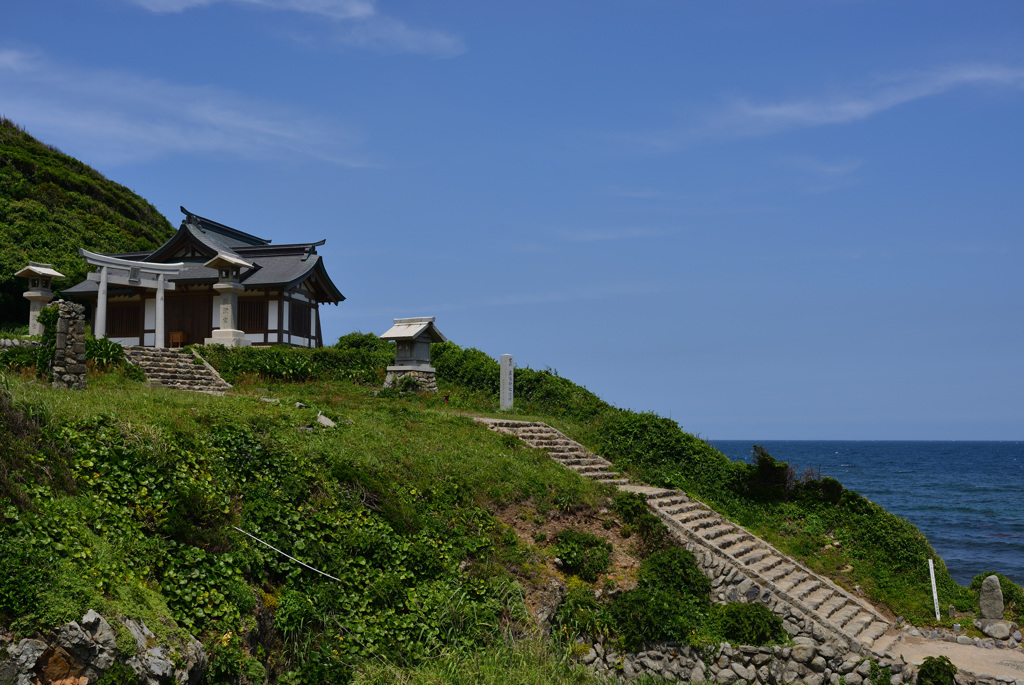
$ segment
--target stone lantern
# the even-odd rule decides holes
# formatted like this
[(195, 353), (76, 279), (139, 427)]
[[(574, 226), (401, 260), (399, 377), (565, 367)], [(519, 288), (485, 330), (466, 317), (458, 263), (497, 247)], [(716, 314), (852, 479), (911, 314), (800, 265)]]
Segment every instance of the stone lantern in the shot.
[(437, 392), (435, 369), (430, 363), (430, 344), (436, 342), (444, 342), (448, 339), (434, 325), (435, 317), (416, 317), (412, 318), (396, 318), (391, 329), (380, 336), (384, 340), (396, 341), (396, 363), (387, 367), (387, 373), (384, 384), (384, 388), (395, 387), (403, 377), (410, 376), (425, 390)]
[(23, 296), (30, 301), (29, 330), (29, 335), (42, 335), (43, 327), (38, 321), (39, 312), (53, 299), (53, 293), (51, 289), (52, 278), (65, 278), (64, 274), (53, 269), (51, 264), (36, 263), (30, 261), (28, 266), (19, 271), (14, 275), (29, 279), (29, 289)]
[(219, 281), (212, 286), (220, 294), (220, 307), (219, 328), (212, 331), (212, 337), (205, 339), (204, 344), (221, 344), (227, 347), (240, 347), (251, 346), (252, 342), (246, 338), (244, 332), (238, 328), (238, 295), (244, 291), (244, 287), (240, 282), (240, 272), (242, 268), (252, 268), (252, 264), (238, 257), (220, 253), (203, 265), (218, 270)]

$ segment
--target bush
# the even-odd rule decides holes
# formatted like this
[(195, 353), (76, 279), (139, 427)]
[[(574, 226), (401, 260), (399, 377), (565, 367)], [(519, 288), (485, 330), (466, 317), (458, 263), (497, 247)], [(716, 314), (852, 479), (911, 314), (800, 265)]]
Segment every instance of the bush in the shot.
[(718, 608), (720, 630), (723, 638), (734, 644), (758, 646), (781, 641), (785, 636), (782, 620), (763, 604), (759, 603), (744, 604), (736, 603), (729, 603)]
[(693, 554), (681, 548), (673, 547), (655, 552), (641, 563), (638, 583), (639, 587), (657, 588), (704, 603), (708, 603), (711, 587), (711, 582), (700, 569)]
[(38, 362), (37, 355), (37, 346), (32, 346), (22, 345), (17, 347), (7, 348), (0, 352), (0, 367), (11, 369), (26, 369), (35, 367)]
[(600, 622), (601, 607), (595, 598), (594, 593), (590, 586), (578, 579), (570, 578), (566, 594), (558, 608), (552, 620), (552, 633), (571, 641), (580, 636), (594, 636), (601, 632)]
[(615, 495), (612, 506), (622, 519), (624, 523), (621, 531), (622, 537), (629, 538), (635, 528), (640, 537), (640, 543), (637, 550), (641, 556), (645, 557), (650, 554), (669, 545), (669, 533), (667, 528), (661, 520), (649, 510), (644, 497), (635, 493), (620, 492)]
[(121, 345), (106, 338), (86, 338), (86, 359), (93, 361), (96, 366), (103, 368), (108, 368), (114, 366), (123, 364), (125, 360), (124, 349)]
[(561, 531), (556, 537), (555, 549), (566, 571), (578, 576), (583, 580), (589, 582), (594, 582), (599, 574), (605, 572), (609, 566), (612, 548), (610, 543), (590, 533), (569, 528)]
[(957, 667), (945, 656), (937, 657), (925, 657), (918, 671), (917, 680), (918, 685), (954, 685), (955, 681), (955, 676), (958, 671)]
[(708, 612), (707, 603), (681, 601), (680, 595), (661, 589), (650, 587), (639, 587), (616, 597), (607, 610), (607, 618), (621, 646), (628, 651), (638, 651), (645, 643), (657, 641), (672, 640), (687, 643), (695, 632), (706, 622)]

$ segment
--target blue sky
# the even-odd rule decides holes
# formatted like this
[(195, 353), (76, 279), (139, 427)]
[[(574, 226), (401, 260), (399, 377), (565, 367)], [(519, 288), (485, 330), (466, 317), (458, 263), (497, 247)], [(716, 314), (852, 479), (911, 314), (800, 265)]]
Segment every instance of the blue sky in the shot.
[(327, 339), (354, 330), (383, 332), (395, 316), (433, 315), (449, 339), (538, 368), (551, 367), (619, 406), (669, 415), (689, 430), (713, 439), (1024, 439), (1024, 323), (1020, 303), (1024, 223), (1024, 4), (842, 0), (759, 2), (397, 2), (350, 0), (35, 0), (6, 7), (0, 31), (0, 113), (146, 197), (177, 226), (178, 206), (280, 243), (327, 238), (322, 253), (347, 302), (322, 312)]

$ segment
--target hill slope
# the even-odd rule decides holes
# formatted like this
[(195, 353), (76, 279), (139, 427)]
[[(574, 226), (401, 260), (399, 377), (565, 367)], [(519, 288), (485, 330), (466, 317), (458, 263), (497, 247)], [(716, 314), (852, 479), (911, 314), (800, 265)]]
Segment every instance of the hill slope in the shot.
[(76, 253), (79, 247), (99, 252), (123, 252), (153, 249), (173, 235), (173, 227), (151, 204), (127, 188), (109, 180), (87, 165), (37, 140), (8, 119), (0, 117), (0, 325), (23, 325), (27, 322), (28, 303), (22, 296), (26, 283), (12, 275), (31, 261), (49, 262), (68, 277), (54, 283), (55, 289), (72, 285), (85, 277), (86, 267)]

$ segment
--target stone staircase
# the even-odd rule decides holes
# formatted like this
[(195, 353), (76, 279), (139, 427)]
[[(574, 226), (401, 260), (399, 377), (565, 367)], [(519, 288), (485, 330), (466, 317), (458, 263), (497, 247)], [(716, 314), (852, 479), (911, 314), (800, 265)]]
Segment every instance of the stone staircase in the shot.
[(217, 395), (221, 395), (232, 386), (222, 379), (216, 370), (194, 352), (178, 350), (136, 346), (126, 346), (124, 349), (127, 359), (142, 369), (150, 383), (165, 387)]
[(870, 605), (829, 580), (818, 575), (743, 528), (725, 519), (709, 507), (679, 491), (633, 484), (612, 470), (613, 465), (544, 423), (478, 418), (474, 420), (497, 432), (515, 435), (531, 446), (547, 450), (554, 459), (583, 476), (614, 485), (620, 490), (638, 493), (646, 497), (649, 506), (666, 524), (671, 532), (699, 557), (706, 572), (722, 576), (734, 589), (720, 594), (720, 599), (760, 599), (772, 605), (782, 602), (796, 609), (795, 616), (808, 618), (826, 630), (842, 636), (856, 649), (860, 646), (878, 649), (892, 640), (896, 634), (889, 621)]

